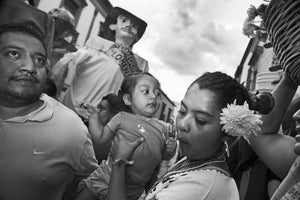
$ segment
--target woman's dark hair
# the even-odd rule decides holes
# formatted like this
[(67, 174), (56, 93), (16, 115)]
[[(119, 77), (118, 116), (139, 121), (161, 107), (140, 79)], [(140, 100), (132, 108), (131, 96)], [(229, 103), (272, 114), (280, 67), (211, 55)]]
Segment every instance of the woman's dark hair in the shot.
[(242, 105), (246, 101), (248, 104), (250, 109), (257, 111), (262, 114), (266, 114), (270, 112), (274, 105), (274, 100), (271, 94), (266, 92), (262, 93), (259, 93), (255, 95), (250, 94), (247, 89), (236, 80), (230, 76), (224, 73), (220, 72), (206, 72), (201, 76), (194, 81), (191, 85), (196, 84), (199, 86), (199, 89), (206, 89), (214, 93), (214, 102), (218, 109), (223, 109), (221, 108), (227, 107), (227, 104), (232, 104), (235, 100), (237, 105)]
[[(137, 83), (142, 77), (147, 76), (153, 77), (157, 82), (160, 88), (160, 84), (159, 82), (153, 75), (148, 72), (141, 72), (139, 73), (133, 74), (126, 77), (124, 79), (122, 83), (121, 88), (119, 91), (118, 95), (122, 100), (123, 102), (123, 95), (127, 94), (131, 97), (133, 93), (135, 86), (136, 88)], [(131, 112), (131, 111), (129, 107), (130, 106), (126, 106), (129, 111)]]

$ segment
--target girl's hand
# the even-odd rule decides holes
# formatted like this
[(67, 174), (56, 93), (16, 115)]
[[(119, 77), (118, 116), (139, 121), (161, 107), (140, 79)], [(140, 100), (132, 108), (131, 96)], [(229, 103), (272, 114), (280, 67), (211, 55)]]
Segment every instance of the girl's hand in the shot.
[(97, 113), (98, 112), (96, 108), (94, 108), (91, 104), (87, 103), (85, 103), (84, 102), (83, 107), (90, 115), (94, 113)]
[(173, 156), (175, 154), (177, 146), (177, 142), (175, 138), (171, 138), (171, 137), (167, 140), (165, 149), (167, 153)]
[(163, 160), (168, 160), (170, 159), (175, 155), (177, 147), (177, 140), (174, 138), (171, 137), (167, 139), (165, 147), (163, 154)]
[(87, 122), (89, 118), (89, 117), (93, 115), (93, 117), (97, 117), (98, 116), (98, 112), (91, 104), (84, 102), (86, 103), (82, 103), (78, 106), (81, 108), (81, 114), (80, 112), (81, 117), (85, 119)]
[(128, 142), (122, 134), (116, 134), (116, 135), (113, 140), (111, 148), (111, 155), (113, 159), (114, 160), (118, 159), (129, 160), (137, 147), (144, 141), (144, 138), (140, 138), (132, 142)]

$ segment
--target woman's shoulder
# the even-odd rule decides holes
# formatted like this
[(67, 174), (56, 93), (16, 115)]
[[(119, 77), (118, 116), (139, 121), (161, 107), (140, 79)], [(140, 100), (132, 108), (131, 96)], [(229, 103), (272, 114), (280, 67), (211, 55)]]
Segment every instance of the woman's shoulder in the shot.
[(163, 199), (167, 198), (172, 199), (199, 199), (200, 196), (202, 200), (203, 199), (220, 199), (237, 200), (239, 195), (238, 196), (238, 191), (234, 181), (232, 178), (219, 171), (215, 169), (196, 169), (196, 170), (181, 172), (174, 174), (163, 180), (161, 180), (161, 184), (158, 184), (155, 189), (152, 189), (152, 191), (160, 191), (153, 195), (159, 199)]
[(187, 172), (187, 177), (188, 177), (195, 180), (196, 181), (202, 183), (200, 184), (206, 183), (209, 185), (214, 186), (212, 185), (224, 184), (225, 182), (229, 183), (233, 181), (234, 181), (234, 179), (228, 175), (225, 171), (215, 168), (203, 168), (201, 169), (193, 170), (188, 173)]
[[(207, 186), (211, 188), (210, 191), (210, 198), (207, 199), (222, 199), (235, 200), (239, 199), (239, 193), (235, 182), (233, 178), (228, 175), (225, 171), (215, 168), (205, 168), (201, 170), (199, 170), (203, 172), (198, 174), (199, 180), (201, 175), (202, 179), (203, 178), (200, 183), (203, 184), (207, 183)], [(194, 176), (198, 176), (196, 175), (194, 174)]]
[(228, 199), (233, 200), (238, 199), (238, 190), (233, 178), (230, 177), (222, 171), (212, 168), (202, 168), (204, 169), (195, 170), (188, 173), (187, 173), (186, 177), (181, 177), (184, 179), (181, 184), (186, 184), (186, 182), (191, 182), (189, 183), (196, 185), (194, 186), (198, 188), (200, 194), (204, 195), (205, 194), (207, 195), (206, 199)]

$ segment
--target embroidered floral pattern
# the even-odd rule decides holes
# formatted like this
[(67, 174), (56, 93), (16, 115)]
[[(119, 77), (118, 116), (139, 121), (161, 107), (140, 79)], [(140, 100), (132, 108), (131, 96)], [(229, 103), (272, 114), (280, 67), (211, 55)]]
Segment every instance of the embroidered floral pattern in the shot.
[(288, 190), (288, 192), (279, 200), (299, 200), (300, 198), (300, 182), (296, 184)]
[(145, 129), (143, 125), (139, 124), (138, 123), (137, 127), (140, 133), (144, 133), (145, 131)]

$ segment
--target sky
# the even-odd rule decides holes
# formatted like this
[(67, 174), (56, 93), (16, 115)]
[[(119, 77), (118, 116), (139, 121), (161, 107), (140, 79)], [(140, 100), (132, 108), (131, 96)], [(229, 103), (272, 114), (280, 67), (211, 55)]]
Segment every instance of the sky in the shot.
[(194, 80), (206, 71), (221, 71), (233, 76), (235, 71), (241, 60), (250, 39), (242, 34), (243, 23), (247, 16), (247, 10), (252, 4), (256, 7), (265, 2), (262, 0), (110, 0), (112, 5), (121, 7), (125, 9), (146, 21), (148, 25), (145, 33), (141, 39), (133, 46), (133, 51), (149, 61), (149, 71), (160, 81), (162, 89), (170, 99), (176, 102), (180, 102), (184, 96), (186, 90), (193, 80)]

